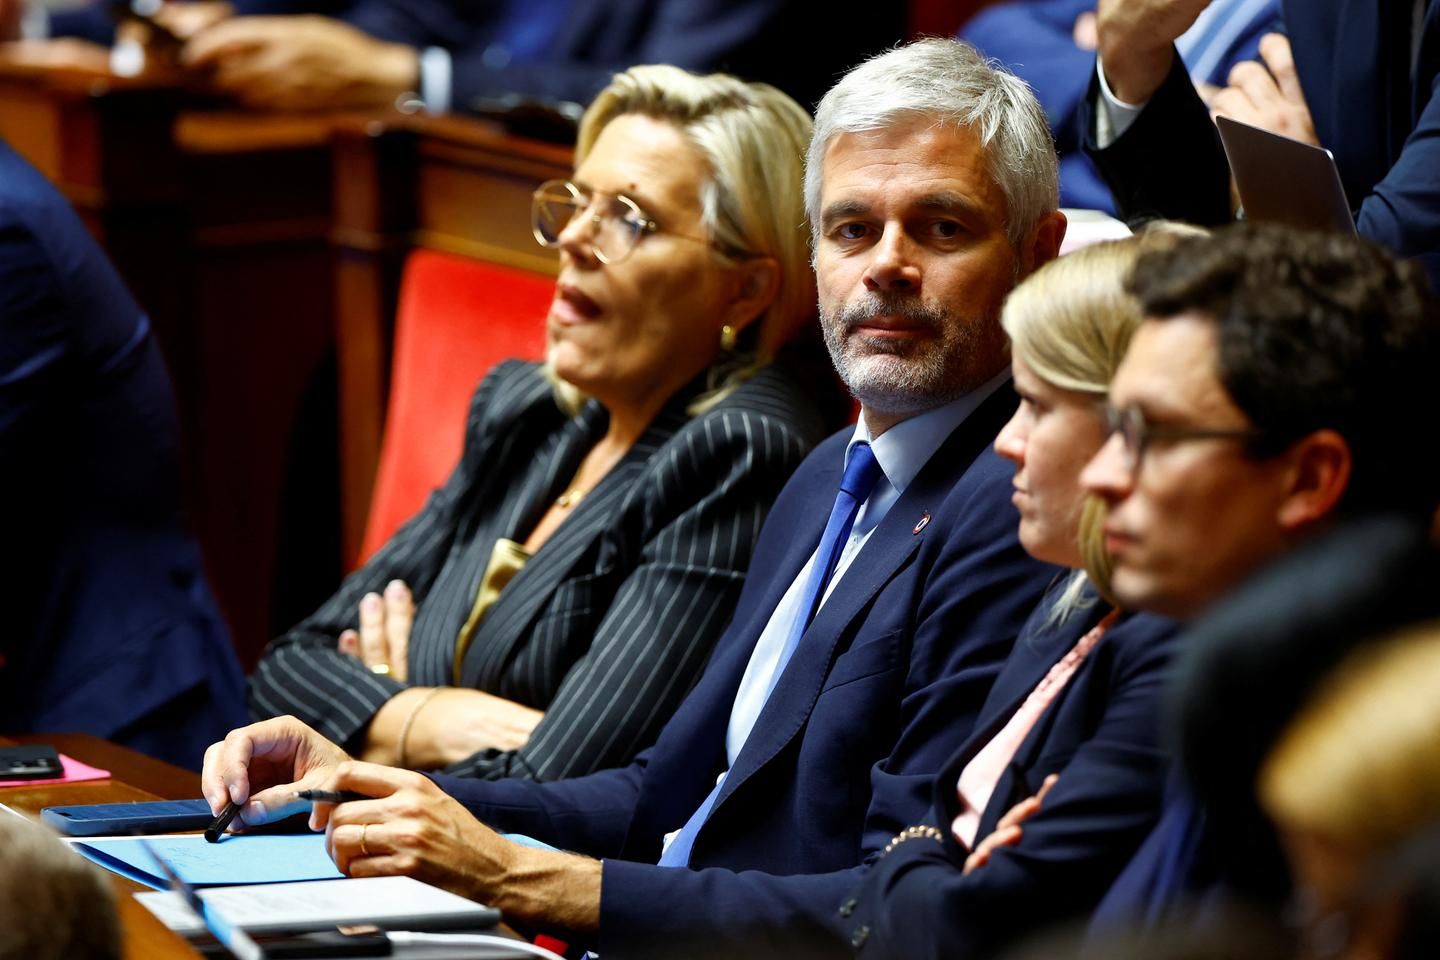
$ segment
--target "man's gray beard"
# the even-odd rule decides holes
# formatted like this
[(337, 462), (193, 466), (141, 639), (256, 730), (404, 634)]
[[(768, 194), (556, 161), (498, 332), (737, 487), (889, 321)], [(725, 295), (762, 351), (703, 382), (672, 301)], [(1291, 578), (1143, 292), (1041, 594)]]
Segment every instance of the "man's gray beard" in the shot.
[[(911, 298), (889, 298), (873, 295), (861, 303), (848, 305), (832, 316), (820, 307), (823, 336), (834, 366), (853, 396), (866, 408), (888, 414), (911, 415), (934, 409), (960, 397), (980, 384), (974, 381), (975, 350), (979, 345), (975, 324), (947, 324), (946, 312)], [(916, 343), (883, 338), (867, 338), (852, 332), (849, 337), (849, 348), (864, 350), (859, 356), (846, 354), (844, 334), (863, 321), (884, 315), (899, 316), (929, 329), (937, 337)], [(944, 339), (938, 339), (947, 328), (952, 333)]]

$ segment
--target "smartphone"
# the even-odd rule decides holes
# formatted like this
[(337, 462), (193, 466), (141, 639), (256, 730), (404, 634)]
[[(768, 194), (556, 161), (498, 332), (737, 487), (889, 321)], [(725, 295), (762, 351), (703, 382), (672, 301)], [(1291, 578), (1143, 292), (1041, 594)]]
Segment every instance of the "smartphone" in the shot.
[(140, 835), (205, 829), (216, 819), (204, 799), (175, 801), (157, 801), (42, 807), (41, 820), (60, 832), (72, 836)]
[(63, 768), (57, 751), (52, 746), (35, 744), (6, 747), (0, 747), (0, 780), (27, 780), (58, 779), (64, 776)]

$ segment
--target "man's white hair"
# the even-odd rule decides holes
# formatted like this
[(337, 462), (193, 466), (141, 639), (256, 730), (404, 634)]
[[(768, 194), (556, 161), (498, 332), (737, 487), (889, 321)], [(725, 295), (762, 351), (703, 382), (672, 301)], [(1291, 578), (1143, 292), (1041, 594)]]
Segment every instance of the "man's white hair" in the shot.
[(819, 231), (822, 163), (830, 141), (842, 133), (878, 130), (916, 116), (933, 117), (936, 123), (968, 127), (977, 134), (985, 151), (988, 170), (1007, 200), (1007, 236), (1016, 247), (1043, 215), (1058, 208), (1058, 163), (1048, 121), (1032, 90), (1024, 81), (980, 55), (973, 46), (958, 40), (928, 38), (879, 54), (856, 67), (825, 95), (818, 107), (805, 171), (805, 203), (813, 231)]

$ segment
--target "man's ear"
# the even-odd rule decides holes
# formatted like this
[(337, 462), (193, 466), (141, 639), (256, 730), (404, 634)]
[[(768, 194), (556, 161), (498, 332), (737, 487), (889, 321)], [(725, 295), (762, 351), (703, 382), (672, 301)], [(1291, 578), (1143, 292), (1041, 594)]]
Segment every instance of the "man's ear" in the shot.
[(756, 257), (744, 261), (737, 267), (738, 275), (730, 301), (725, 312), (725, 323), (738, 332), (746, 328), (774, 303), (779, 293), (781, 278), (779, 263), (773, 257)]
[(1042, 216), (1025, 238), (1019, 253), (1021, 264), (1021, 277), (1028, 276), (1045, 263), (1057, 258), (1067, 229), (1067, 220), (1064, 214), (1058, 211), (1053, 211)]
[(1353, 462), (1351, 450), (1347, 441), (1335, 430), (1323, 429), (1310, 434), (1293, 445), (1288, 453), (1287, 491), (1281, 503), (1277, 519), (1284, 532), (1292, 533), (1332, 517), (1348, 488)]

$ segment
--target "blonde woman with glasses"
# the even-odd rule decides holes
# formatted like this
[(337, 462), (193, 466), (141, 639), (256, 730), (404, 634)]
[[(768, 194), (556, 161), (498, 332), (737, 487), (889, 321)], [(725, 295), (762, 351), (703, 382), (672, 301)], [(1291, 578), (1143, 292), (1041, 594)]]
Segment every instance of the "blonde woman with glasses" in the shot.
[(698, 676), (738, 597), (755, 537), (773, 499), (804, 456), (834, 425), (828, 364), (802, 348), (781, 349), (811, 333), (816, 297), (808, 257), (801, 165), (812, 124), (797, 103), (769, 86), (645, 65), (619, 74), (590, 107), (582, 123), (572, 179), (544, 184), (534, 193), (533, 230), (539, 243), (559, 250), (560, 272), (548, 317), (545, 364), (505, 363), (483, 380), (472, 401), (463, 458), (443, 489), (316, 613), (268, 647), (252, 683), (251, 708), (256, 719), (292, 713), (365, 760), (479, 777), (552, 780), (625, 764), (650, 741)]

